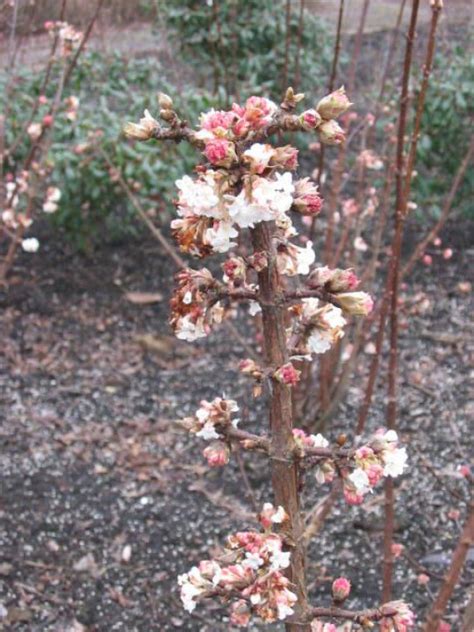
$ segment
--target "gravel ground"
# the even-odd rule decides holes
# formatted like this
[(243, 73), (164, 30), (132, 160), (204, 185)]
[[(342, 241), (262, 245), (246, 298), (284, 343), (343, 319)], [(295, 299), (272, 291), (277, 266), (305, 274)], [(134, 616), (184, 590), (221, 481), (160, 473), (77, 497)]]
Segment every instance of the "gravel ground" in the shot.
[[(242, 479), (235, 462), (220, 472), (206, 470), (200, 452), (202, 446), (173, 429), (173, 420), (193, 412), (200, 399), (225, 393), (244, 404), (250, 400), (248, 385), (233, 369), (245, 352), (225, 328), (196, 346), (178, 344), (167, 329), (166, 318), (172, 272), (152, 243), (105, 248), (95, 260), (65, 254), (60, 247), (46, 244), (33, 260), (24, 254), (10, 290), (0, 296), (2, 353), (0, 360), (1, 442), (0, 629), (61, 632), (208, 631), (231, 630), (222, 611), (209, 604), (199, 606), (193, 618), (181, 609), (176, 588), (176, 575), (213, 552), (231, 530), (254, 526), (252, 503), (241, 495)], [(474, 405), (468, 389), (473, 376), (472, 295), (457, 288), (472, 267), (473, 250), (459, 248), (453, 259), (429, 270), (417, 270), (405, 292), (405, 316), (401, 334), (402, 366), (400, 401), (400, 431), (410, 445), (410, 472), (397, 485), (397, 541), (405, 545), (408, 556), (396, 561), (395, 595), (412, 602), (420, 617), (439, 585), (465, 516), (468, 489), (457, 468), (472, 456), (472, 420)], [(380, 489), (362, 508), (347, 508), (339, 501), (310, 551), (311, 602), (325, 604), (331, 579), (343, 573), (354, 583), (350, 607), (376, 604), (379, 596), (382, 494)], [(361, 398), (368, 354), (364, 357), (336, 421), (326, 432), (329, 437), (350, 426)], [(445, 617), (458, 632), (474, 564), (472, 550), (470, 561)], [(258, 503), (270, 497), (263, 461), (244, 455), (246, 466)], [(150, 305), (131, 304), (123, 295), (128, 290), (163, 292), (163, 301)], [(370, 418), (369, 431), (383, 424), (383, 382)], [(304, 492), (306, 508), (326, 491), (314, 487), (309, 477)], [(432, 576), (426, 586), (417, 582), (420, 572)], [(258, 414), (250, 412), (251, 427), (258, 425)]]

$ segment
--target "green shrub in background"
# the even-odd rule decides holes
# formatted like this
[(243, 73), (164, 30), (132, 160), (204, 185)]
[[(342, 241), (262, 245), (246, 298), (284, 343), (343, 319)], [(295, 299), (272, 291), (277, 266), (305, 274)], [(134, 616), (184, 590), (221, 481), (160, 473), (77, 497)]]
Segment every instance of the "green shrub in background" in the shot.
[[(157, 13), (164, 21), (165, 28), (174, 34), (181, 56), (194, 67), (201, 84), (217, 93), (219, 86), (224, 87), (228, 102), (234, 97), (241, 98), (251, 94), (263, 94), (279, 100), (284, 90), (286, 47), (286, 2), (282, 0), (175, 0), (171, 2), (158, 0), (159, 9)], [(326, 71), (332, 59), (332, 44), (325, 23), (307, 9), (304, 14), (298, 72), (299, 16), (297, 3), (291, 5), (287, 76), (294, 82), (298, 73), (301, 79), (297, 88), (311, 96), (319, 95), (327, 83)]]
[[(99, 141), (145, 208), (153, 208), (162, 213), (168, 213), (163, 200), (170, 199), (174, 181), (195, 162), (189, 147), (169, 144), (158, 151), (154, 142), (141, 146), (139, 153), (134, 145), (124, 139), (121, 133), (124, 122), (131, 118), (139, 120), (145, 108), (157, 113), (158, 103), (148, 100), (161, 89), (175, 96), (175, 89), (164, 78), (156, 59), (125, 59), (119, 56), (105, 58), (98, 53), (89, 53), (81, 58), (64, 96), (75, 95), (80, 101), (76, 120), (70, 121), (63, 109), (57, 116), (53, 132), (53, 141), (48, 158), (52, 166), (52, 183), (60, 188), (62, 193), (58, 211), (49, 217), (54, 224), (64, 229), (68, 238), (78, 247), (86, 250), (105, 238), (114, 239), (136, 229), (138, 224), (134, 219), (135, 213), (122, 188), (115, 180), (100, 153), (81, 150), (91, 134), (99, 130), (103, 133)], [(24, 72), (16, 84), (11, 101), (12, 108), (8, 117), (7, 140), (8, 145), (25, 123), (34, 100), (38, 98), (41, 81), (34, 73)], [(176, 105), (185, 115), (196, 118), (200, 112), (211, 108), (217, 100), (204, 91), (191, 89), (176, 95)], [(14, 173), (28, 149), (27, 143), (19, 146), (4, 168)], [(47, 97), (53, 98), (54, 82)]]
[[(443, 199), (448, 193), (457, 170), (466, 152), (474, 130), (474, 109), (472, 97), (474, 93), (474, 58), (466, 48), (457, 47), (448, 53), (439, 53), (434, 65), (435, 69), (430, 81), (422, 123), (422, 134), (419, 141), (417, 163), (418, 177), (414, 178), (413, 187), (416, 201), (424, 214), (428, 213), (436, 219), (441, 212)], [(457, 212), (474, 218), (474, 208), (472, 202), (474, 187), (474, 172), (471, 167), (467, 171), (453, 208)]]

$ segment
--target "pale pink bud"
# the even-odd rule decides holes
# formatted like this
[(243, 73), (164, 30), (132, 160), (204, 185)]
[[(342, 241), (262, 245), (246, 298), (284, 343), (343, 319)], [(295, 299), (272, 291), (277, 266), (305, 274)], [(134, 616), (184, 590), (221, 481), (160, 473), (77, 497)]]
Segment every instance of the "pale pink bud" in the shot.
[(280, 367), (275, 371), (273, 375), (275, 379), (281, 383), (291, 386), (296, 385), (300, 378), (301, 372), (294, 367), (291, 362), (290, 362)]
[(230, 452), (229, 447), (224, 442), (220, 441), (213, 441), (210, 445), (205, 448), (203, 452), (203, 455), (206, 459), (210, 467), (220, 467), (225, 465), (229, 462)]
[(324, 97), (318, 104), (316, 109), (323, 119), (334, 119), (345, 112), (352, 104), (347, 97), (343, 86), (337, 90)]
[(132, 123), (126, 123), (123, 129), (125, 136), (132, 139), (145, 141), (151, 139), (160, 126), (157, 120), (153, 118), (148, 110), (144, 110), (144, 115), (140, 120), (138, 124)]
[(38, 98), (38, 102), (40, 105), (44, 105), (48, 103), (48, 98), (44, 95), (40, 95)]
[(417, 582), (420, 586), (424, 586), (428, 584), (430, 580), (430, 577), (427, 575), (423, 573), (422, 573), (417, 576)]
[(349, 596), (351, 588), (351, 583), (347, 578), (343, 577), (339, 577), (333, 582), (332, 587), (332, 593), (333, 597), (336, 602), (341, 602), (345, 600)]
[(452, 256), (453, 254), (453, 250), (450, 248), (448, 248), (443, 251), (443, 257), (445, 260), (449, 260)]
[(230, 608), (230, 621), (232, 625), (243, 627), (247, 627), (250, 621), (251, 616), (251, 612), (245, 600), (240, 600), (233, 603)]
[(164, 93), (160, 92), (158, 94), (158, 101), (160, 108), (167, 110), (172, 109), (173, 107), (173, 102), (171, 98), (171, 97)]
[(54, 21), (49, 21), (51, 20), (44, 22), (44, 26), (45, 30), (51, 30), (53, 29), (55, 25)]
[(456, 509), (453, 509), (449, 510), (447, 515), (450, 520), (457, 521), (460, 517), (460, 511)]
[(279, 147), (274, 150), (274, 154), (271, 160), (271, 164), (282, 169), (293, 170), (298, 166), (298, 150), (289, 145), (283, 147)]
[(448, 622), (444, 621), (441, 621), (439, 624), (437, 632), (451, 632), (451, 626)]
[(370, 295), (365, 292), (350, 292), (348, 293), (341, 293), (337, 295), (338, 305), (349, 314), (366, 316), (373, 310), (373, 301)]
[(42, 123), (44, 127), (49, 127), (53, 125), (54, 119), (52, 115), (45, 115), (42, 120)]
[(427, 254), (426, 254), (422, 256), (422, 261), (425, 265), (429, 266), (432, 264), (432, 260), (433, 261), (431, 256)]
[(328, 145), (339, 145), (345, 141), (345, 134), (343, 129), (339, 125), (336, 121), (332, 120), (323, 121), (319, 127), (317, 128), (320, 135), (321, 142)]
[(393, 543), (391, 546), (391, 552), (394, 558), (395, 559), (399, 558), (402, 554), (404, 550), (405, 546), (399, 543)]
[(317, 128), (322, 122), (322, 118), (319, 112), (314, 109), (309, 109), (302, 113), (299, 118), (302, 126), (305, 130), (310, 131)]
[(437, 247), (439, 247), (440, 246), (442, 242), (440, 238), (438, 237), (437, 237), (433, 240), (433, 244)]
[(231, 257), (222, 264), (222, 268), (224, 272), (224, 281), (235, 281), (239, 279), (244, 281), (246, 273), (246, 265), (244, 260), (240, 257)]
[(346, 501), (349, 505), (358, 505), (362, 504), (364, 500), (364, 495), (354, 490), (344, 486), (344, 497)]
[(227, 140), (221, 138), (217, 138), (207, 142), (205, 148), (204, 153), (207, 159), (214, 165), (229, 168), (232, 163), (236, 161), (237, 157), (235, 153), (234, 144)]
[(468, 465), (463, 465), (459, 467), (459, 471), (462, 476), (466, 478), (470, 478), (471, 477), (471, 473), (470, 466)]
[(264, 529), (269, 529), (275, 524), (282, 524), (289, 517), (281, 505), (276, 508), (270, 503), (264, 503), (262, 511), (258, 516), (259, 521)]

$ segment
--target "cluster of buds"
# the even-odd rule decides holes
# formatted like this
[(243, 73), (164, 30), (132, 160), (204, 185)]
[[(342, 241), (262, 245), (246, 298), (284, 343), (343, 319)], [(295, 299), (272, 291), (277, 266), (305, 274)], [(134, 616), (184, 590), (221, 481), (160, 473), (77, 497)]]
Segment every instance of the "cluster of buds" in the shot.
[(401, 600), (389, 602), (381, 607), (382, 614), (385, 615), (380, 622), (380, 632), (406, 632), (414, 626), (415, 622), (415, 615), (407, 604)]
[(78, 48), (83, 37), (83, 33), (77, 30), (72, 26), (66, 22), (58, 21), (47, 21), (43, 24), (45, 29), (51, 35), (59, 38), (61, 49), (61, 55), (64, 57), (68, 57)]
[[(395, 478), (401, 475), (405, 468), (407, 460), (406, 449), (398, 447), (398, 437), (395, 431), (391, 430), (379, 429), (366, 444), (354, 450), (347, 451), (342, 455), (337, 453), (337, 445), (333, 453), (329, 449), (322, 454), (317, 454), (317, 448), (326, 449), (330, 447), (329, 441), (320, 434), (310, 436), (301, 429), (295, 428), (293, 434), (300, 457), (309, 456), (314, 456), (314, 470), (316, 481), (320, 484), (331, 483), (336, 475), (342, 477), (345, 500), (350, 504), (356, 505), (362, 503), (366, 494), (372, 490), (382, 478), (388, 476)], [(345, 443), (345, 436), (338, 440), (339, 447)]]
[(233, 625), (244, 626), (248, 625), (253, 614), (268, 623), (285, 619), (293, 614), (293, 607), (296, 601), (296, 596), (290, 589), (290, 582), (281, 572), (290, 565), (290, 552), (283, 551), (283, 538), (272, 530), (276, 526), (282, 524), (288, 517), (282, 507), (275, 508), (267, 502), (258, 518), (265, 532), (243, 531), (228, 537), (225, 554), (218, 560), (203, 560), (200, 564), (178, 578), (181, 596), (185, 609), (192, 613), (198, 600), (211, 596), (219, 596), (225, 604), (231, 599), (230, 618)]
[(224, 314), (224, 308), (218, 301), (210, 305), (208, 294), (211, 289), (215, 288), (216, 282), (211, 273), (206, 268), (196, 271), (188, 268), (177, 274), (178, 285), (170, 302), (171, 310), (170, 323), (177, 337), (184, 340), (191, 341), (207, 336), (212, 326), (223, 321)]
[(44, 212), (48, 214), (55, 213), (58, 209), (58, 203), (61, 197), (61, 190), (57, 187), (52, 186), (47, 188), (45, 200), (42, 207)]
[(356, 505), (362, 503), (366, 494), (372, 490), (382, 478), (388, 476), (395, 478), (401, 475), (406, 467), (407, 459), (406, 449), (398, 447), (398, 436), (394, 430), (379, 429), (374, 435), (367, 445), (362, 446), (355, 451), (354, 458), (355, 469), (349, 474), (347, 470), (343, 472), (344, 480), (344, 495), (347, 503)]
[(239, 419), (232, 419), (232, 414), (239, 410), (237, 403), (233, 400), (225, 399), (217, 397), (211, 403), (205, 400), (201, 401), (201, 406), (192, 417), (188, 417), (179, 421), (179, 424), (189, 432), (201, 438), (212, 442), (203, 450), (203, 455), (211, 467), (220, 467), (225, 465), (229, 462), (230, 454), (230, 448), (227, 442), (222, 440), (227, 426), (237, 427)]
[(345, 93), (344, 87), (342, 87), (320, 100), (316, 108), (307, 110), (300, 115), (300, 121), (304, 129), (308, 130), (317, 130), (323, 143), (331, 145), (338, 145), (345, 141), (345, 136), (344, 132), (335, 119), (344, 113), (352, 105)]
[(310, 359), (312, 354), (321, 354), (327, 351), (340, 339), (344, 336), (344, 328), (346, 321), (342, 314), (342, 309), (331, 304), (321, 304), (317, 298), (304, 298), (302, 303), (291, 308), (291, 313), (298, 318), (294, 329), (299, 329), (302, 333), (298, 341), (297, 353), (301, 354), (305, 358)]

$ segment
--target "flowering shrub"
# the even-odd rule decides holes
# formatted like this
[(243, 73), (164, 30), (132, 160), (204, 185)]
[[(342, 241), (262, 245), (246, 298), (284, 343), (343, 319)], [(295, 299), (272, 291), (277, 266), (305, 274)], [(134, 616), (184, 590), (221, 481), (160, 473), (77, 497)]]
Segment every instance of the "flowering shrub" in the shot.
[(127, 123), (124, 134), (135, 140), (184, 140), (201, 152), (204, 162), (196, 167), (194, 178), (186, 175), (178, 180), (177, 219), (172, 221), (172, 231), (182, 251), (201, 259), (217, 253), (230, 253), (222, 265), (223, 279), (216, 278), (207, 268), (182, 270), (177, 276), (177, 286), (172, 297), (170, 322), (176, 336), (189, 342), (206, 336), (232, 313), (233, 302), (247, 302), (252, 315), (261, 314), (263, 331), (263, 358), (261, 364), (252, 358), (241, 361), (239, 369), (254, 380), (254, 394), (259, 397), (266, 389), (269, 399), (271, 434), (255, 435), (239, 427), (237, 401), (218, 397), (201, 403), (195, 414), (178, 422), (185, 430), (208, 443), (202, 454), (211, 468), (227, 465), (234, 445), (269, 456), (276, 507), (267, 502), (258, 518), (264, 532), (241, 531), (228, 539), (227, 552), (220, 558), (203, 561), (179, 578), (182, 602), (190, 613), (203, 598), (217, 597), (230, 607), (231, 622), (245, 627), (254, 615), (266, 622), (288, 619), (287, 630), (330, 630), (334, 628), (319, 621), (325, 617), (349, 619), (365, 625), (379, 620), (386, 629), (403, 632), (414, 623), (412, 614), (404, 602), (393, 602), (373, 610), (353, 612), (339, 608), (350, 592), (350, 583), (343, 577), (334, 582), (332, 606), (311, 608), (306, 594), (304, 526), (299, 506), (299, 479), (302, 469), (314, 469), (317, 482), (323, 484), (339, 479), (348, 504), (361, 504), (365, 496), (384, 477), (398, 477), (403, 471), (408, 457), (394, 430), (380, 430), (364, 444), (348, 448), (344, 436), (333, 445), (321, 435), (312, 435), (294, 427), (290, 389), (300, 380), (300, 370), (295, 366), (329, 350), (344, 333), (347, 317), (368, 315), (373, 305), (370, 295), (356, 289), (359, 282), (353, 271), (312, 266), (316, 258), (311, 241), (301, 248), (293, 240), (297, 234), (291, 212), (313, 216), (321, 211), (322, 203), (317, 187), (308, 180), (295, 177), (299, 154), (292, 146), (274, 146), (269, 140), (277, 131), (305, 131), (318, 134), (322, 143), (341, 144), (345, 135), (335, 119), (351, 105), (342, 88), (322, 99), (315, 107), (297, 115), (296, 110), (304, 96), (289, 88), (280, 106), (264, 97), (251, 97), (242, 105), (234, 104), (230, 110), (202, 113), (197, 131), (180, 119), (169, 96), (159, 95), (161, 123), (147, 111), (138, 123)]

